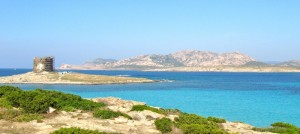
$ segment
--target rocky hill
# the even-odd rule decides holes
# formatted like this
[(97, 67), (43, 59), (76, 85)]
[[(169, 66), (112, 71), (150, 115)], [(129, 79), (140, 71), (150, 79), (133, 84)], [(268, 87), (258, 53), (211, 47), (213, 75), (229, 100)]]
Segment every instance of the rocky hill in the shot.
[(288, 61), (277, 64), (277, 65), (282, 66), (300, 66), (300, 60), (290, 60), (292, 61)]
[(186, 51), (182, 51), (171, 54), (174, 58), (185, 66), (193, 66), (191, 67), (200, 66), (220, 66), (224, 65), (237, 66), (243, 65), (247, 63), (255, 60), (249, 56), (246, 55), (239, 52), (225, 53), (221, 54), (210, 52), (202, 51), (188, 50)]
[(126, 59), (120, 60), (119, 61), (110, 59), (97, 59), (93, 61), (87, 62), (82, 65), (71, 65), (65, 64), (60, 67), (60, 69), (141, 69), (139, 70), (148, 69), (158, 68), (179, 67), (189, 67), (212, 66), (238, 66), (245, 65), (250, 62), (255, 62), (255, 60), (249, 56), (246, 55), (239, 52), (226, 53), (220, 54), (212, 52), (203, 51), (189, 50), (184, 50), (186, 51), (181, 51), (166, 55), (159, 55), (155, 54), (151, 55), (144, 55)]

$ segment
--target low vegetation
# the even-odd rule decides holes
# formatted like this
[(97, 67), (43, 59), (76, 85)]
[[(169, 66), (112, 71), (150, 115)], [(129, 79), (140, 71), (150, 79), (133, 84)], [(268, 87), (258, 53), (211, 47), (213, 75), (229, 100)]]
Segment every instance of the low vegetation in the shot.
[(181, 113), (178, 118), (175, 118), (175, 121), (171, 121), (171, 120), (167, 118), (157, 119), (155, 122), (156, 128), (162, 132), (163, 133), (170, 133), (174, 127), (181, 129), (182, 133), (185, 134), (228, 134), (228, 132), (227, 132), (221, 128), (220, 128), (218, 124), (226, 122), (224, 119), (214, 117), (210, 117), (206, 118), (195, 114), (191, 114)]
[(163, 133), (168, 133), (172, 131), (173, 122), (168, 118), (161, 118), (163, 119), (159, 119), (155, 120), (155, 125), (157, 129)]
[(111, 111), (112, 110), (103, 110), (97, 109), (99, 110), (95, 110), (93, 114), (94, 117), (104, 119), (108, 119), (115, 118), (121, 116), (125, 117), (126, 118), (131, 119), (133, 118), (128, 115), (124, 113)]
[(84, 129), (73, 127), (69, 128), (62, 128), (58, 130), (51, 133), (52, 134), (114, 134), (112, 133), (100, 132), (96, 130), (90, 130)]
[(9, 101), (8, 102), (6, 98), (0, 98), (0, 107), (8, 109), (11, 109), (12, 107), (12, 106)]
[(178, 118), (175, 119), (175, 125), (182, 130), (184, 134), (209, 134), (213, 133), (220, 134), (226, 134), (229, 133), (219, 127), (218, 124), (218, 123), (223, 122), (222, 119), (215, 118), (209, 117), (211, 118), (207, 118), (193, 114), (189, 114), (183, 113), (184, 114), (180, 114)]
[(213, 117), (208, 117), (207, 120), (212, 122), (219, 123), (226, 123), (226, 120), (221, 118)]
[[(8, 86), (0, 86), (0, 108), (6, 108), (0, 111), (0, 119), (4, 119), (14, 121), (24, 121), (39, 120), (43, 118), (43, 114), (47, 113), (50, 106), (58, 110), (62, 110), (71, 111), (76, 109), (88, 111), (92, 111), (99, 108), (100, 108), (106, 105), (103, 103), (99, 103), (93, 102), (89, 100), (84, 99), (79, 96), (70, 94), (63, 93), (58, 91), (50, 91), (39, 89), (27, 91), (22, 90), (16, 87)], [(13, 107), (18, 108), (13, 111)]]
[(27, 91), (25, 91), (15, 87), (5, 86), (1, 86), (0, 89), (0, 94), (1, 98), (7, 101), (1, 105), (8, 107), (12, 106), (18, 108), (22, 108), (23, 111), (27, 113), (45, 113), (48, 111), (49, 107), (52, 107), (59, 110), (68, 109), (77, 109), (89, 111), (105, 106), (105, 104), (103, 103), (99, 103), (93, 102), (89, 100), (84, 99), (79, 96), (70, 94), (63, 93), (58, 91), (50, 91), (39, 89)]
[(3, 119), (11, 121), (26, 122), (34, 120), (38, 120), (38, 121), (44, 118), (42, 115), (38, 114), (33, 114), (23, 113), (25, 112), (18, 110), (8, 109), (6, 110), (1, 110), (0, 113), (0, 119)]
[(131, 110), (132, 111), (142, 111), (147, 110), (160, 114), (166, 114), (165, 110), (152, 107), (145, 105), (134, 105)]
[(282, 134), (299, 134), (300, 132), (300, 128), (294, 125), (287, 123), (281, 122), (277, 122), (270, 125), (272, 126), (269, 128), (254, 128), (253, 130), (257, 131), (266, 132), (270, 132)]

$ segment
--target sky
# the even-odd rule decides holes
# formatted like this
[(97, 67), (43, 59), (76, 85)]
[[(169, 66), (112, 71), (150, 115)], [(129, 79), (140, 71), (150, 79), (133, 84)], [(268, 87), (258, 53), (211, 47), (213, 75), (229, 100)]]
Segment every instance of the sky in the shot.
[(0, 0), (0, 68), (32, 68), (32, 59), (37, 56), (55, 56), (56, 60), (55, 65), (59, 66), (64, 63), (73, 64), (81, 64), (88, 60), (99, 58), (105, 58), (122, 59), (145, 54), (167, 54), (182, 50), (195, 50), (210, 51), (220, 53), (238, 51), (247, 54), (260, 61), (273, 61), (300, 60), (300, 0)]

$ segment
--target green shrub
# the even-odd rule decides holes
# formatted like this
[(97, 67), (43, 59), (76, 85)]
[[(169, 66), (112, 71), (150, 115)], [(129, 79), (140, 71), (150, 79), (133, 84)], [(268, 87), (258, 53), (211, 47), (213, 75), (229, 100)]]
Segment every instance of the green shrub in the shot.
[(225, 132), (225, 131), (221, 129), (216, 126), (212, 125), (196, 124), (185, 124), (181, 126), (181, 128), (183, 132), (183, 134), (228, 134), (228, 132)]
[(39, 89), (28, 91), (23, 91), (18, 88), (6, 86), (0, 86), (2, 97), (6, 99), (13, 107), (22, 108), (25, 112), (30, 113), (46, 113), (49, 107), (52, 107), (59, 110), (63, 109), (65, 110), (78, 109), (90, 111), (105, 106), (105, 104), (103, 103), (97, 103), (89, 100), (83, 99), (80, 96), (69, 94), (64, 93), (56, 91), (50, 91)]
[(112, 110), (103, 110), (97, 109), (99, 110), (95, 110), (93, 114), (94, 117), (104, 119), (108, 119), (115, 118), (121, 116), (126, 117), (124, 118), (132, 119), (130, 116), (124, 113), (111, 111)]
[(39, 114), (22, 114), (18, 116), (14, 119), (17, 121), (22, 122), (27, 122), (35, 120), (39, 120), (43, 119), (43, 116)]
[(277, 122), (270, 125), (273, 127), (280, 127), (284, 128), (297, 129), (297, 126), (287, 123), (281, 122)]
[(282, 134), (299, 134), (300, 132), (300, 128), (297, 127), (297, 126), (287, 123), (279, 122), (275, 122), (277, 123), (273, 123), (271, 126), (273, 127), (267, 128), (255, 128), (252, 130), (263, 132), (270, 132)]
[(147, 110), (160, 114), (166, 114), (164, 110), (163, 109), (159, 109), (155, 108), (145, 105), (134, 105), (131, 110), (132, 111), (142, 111)]
[(172, 131), (172, 127), (173, 123), (169, 118), (161, 118), (163, 119), (159, 119), (155, 120), (155, 124), (156, 128), (162, 132), (163, 133), (167, 133)]
[(74, 107), (70, 106), (64, 106), (60, 109), (67, 112), (72, 112), (76, 110)]
[(58, 130), (51, 133), (52, 134), (109, 134), (105, 132), (100, 132), (96, 130), (90, 130), (78, 128), (72, 127), (70, 128), (62, 128)]
[(0, 97), (8, 95), (11, 93), (16, 92), (21, 92), (22, 90), (20, 88), (11, 86), (0, 86)]
[(25, 112), (30, 113), (46, 113), (48, 111), (49, 107), (51, 107), (55, 106), (57, 102), (53, 101), (50, 96), (48, 96), (45, 94), (40, 94), (34, 91), (28, 91), (23, 94), (24, 96), (24, 100), (22, 101), (20, 101), (20, 106)]
[(50, 91), (38, 89), (35, 91), (41, 94), (45, 94), (51, 98), (55, 104), (56, 105), (52, 106), (53, 108), (60, 109), (64, 107), (72, 107), (76, 109), (87, 110), (87, 111), (91, 111), (97, 108), (99, 108), (105, 106), (105, 104), (103, 103), (99, 103), (84, 99), (83, 99), (79, 96), (71, 94), (64, 93), (57, 91)]
[(4, 108), (11, 109), (12, 107), (11, 103), (7, 100), (5, 99), (7, 98), (0, 98), (0, 107)]
[(217, 123), (226, 123), (226, 120), (221, 118), (212, 117), (208, 117), (207, 120), (210, 121)]
[(182, 114), (180, 115), (179, 116), (179, 117), (175, 119), (178, 125), (179, 124), (210, 124), (210, 123), (205, 117), (199, 116), (195, 114)]
[(227, 134), (227, 132), (219, 127), (215, 121), (214, 120), (213, 122), (211, 117), (210, 120), (204, 117), (196, 115), (197, 114), (188, 114), (184, 113), (180, 115), (179, 116), (179, 117), (175, 119), (175, 123), (178, 128), (182, 129), (183, 133), (186, 134)]

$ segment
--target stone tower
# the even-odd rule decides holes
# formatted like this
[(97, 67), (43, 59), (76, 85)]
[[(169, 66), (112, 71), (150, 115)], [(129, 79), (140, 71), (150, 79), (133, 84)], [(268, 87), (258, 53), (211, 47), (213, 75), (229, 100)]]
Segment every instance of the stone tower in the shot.
[(54, 70), (54, 57), (45, 57), (41, 58), (39, 57), (35, 57), (34, 59), (33, 72), (38, 73), (45, 71), (48, 72), (53, 72)]

